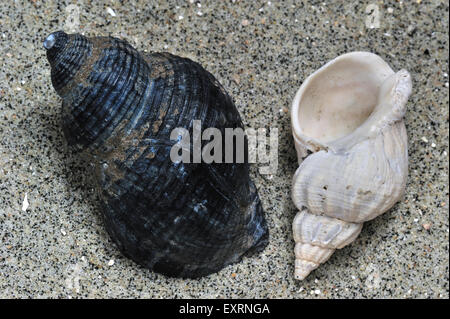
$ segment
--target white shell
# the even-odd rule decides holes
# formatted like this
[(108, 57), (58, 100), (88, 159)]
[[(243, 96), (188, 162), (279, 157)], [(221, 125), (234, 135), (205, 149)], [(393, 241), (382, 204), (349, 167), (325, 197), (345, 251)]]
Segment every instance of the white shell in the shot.
[[(363, 222), (370, 220), (390, 209), (402, 197), (405, 188), (408, 168), (407, 137), (403, 119), (406, 101), (411, 92), (411, 77), (405, 69), (396, 73), (377, 55), (365, 52), (353, 52), (338, 57), (331, 61), (307, 78), (298, 91), (292, 105), (291, 116), (294, 140), (300, 165), (293, 178), (292, 197), (295, 205), (300, 211), (294, 220), (293, 227), (296, 254), (295, 275), (297, 279), (303, 279), (321, 263), (325, 262), (337, 248), (341, 248), (355, 240), (361, 230)], [(301, 162), (309, 151), (314, 152)]]

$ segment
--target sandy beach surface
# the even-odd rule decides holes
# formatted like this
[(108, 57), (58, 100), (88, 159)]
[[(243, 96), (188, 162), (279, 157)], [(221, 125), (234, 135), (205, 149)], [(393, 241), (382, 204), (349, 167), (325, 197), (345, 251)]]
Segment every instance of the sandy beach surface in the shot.
[[(118, 1), (0, 1), (0, 298), (449, 298), (449, 150), (448, 1), (160, 1), (127, 1), (125, 6)], [(270, 243), (263, 252), (201, 279), (192, 280), (169, 278), (138, 266), (120, 253), (105, 231), (96, 195), (88, 181), (88, 166), (67, 151), (61, 127), (61, 101), (51, 86), (50, 70), (41, 41), (55, 30), (77, 31), (89, 36), (109, 35), (125, 39), (140, 50), (169, 52), (195, 60), (216, 76), (233, 98), (247, 128), (278, 128), (279, 145), (278, 168), (275, 174), (264, 175), (259, 172), (260, 164), (252, 165), (251, 174), (258, 188), (270, 230)], [(303, 281), (294, 280), (294, 246), (291, 224), (297, 210), (291, 200), (290, 191), (292, 177), (298, 165), (290, 125), (290, 105), (296, 92), (307, 76), (338, 55), (352, 51), (369, 51), (380, 55), (394, 70), (407, 69), (413, 78), (413, 93), (408, 101), (405, 119), (409, 142), (409, 175), (404, 198), (385, 214), (365, 224), (360, 236), (350, 245), (335, 252), (329, 260)]]

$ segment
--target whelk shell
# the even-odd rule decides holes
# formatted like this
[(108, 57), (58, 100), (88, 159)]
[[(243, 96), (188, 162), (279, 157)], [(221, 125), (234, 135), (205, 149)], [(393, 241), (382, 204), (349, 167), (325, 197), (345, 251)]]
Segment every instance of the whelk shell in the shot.
[(302, 280), (313, 270), (326, 261), (334, 251), (351, 243), (359, 234), (364, 222), (372, 219), (385, 212), (401, 199), (405, 189), (408, 167), (407, 136), (403, 119), (406, 103), (412, 89), (411, 78), (406, 69), (396, 73), (377, 55), (365, 52), (352, 52), (338, 57), (325, 65), (307, 78), (298, 91), (292, 103), (291, 120), (295, 145), (300, 165), (293, 178), (292, 187), (292, 199), (299, 211), (294, 220), (293, 227), (295, 246), (295, 278)]
[(183, 128), (192, 133), (194, 120), (202, 120), (202, 127), (220, 129), (223, 135), (224, 128), (244, 128), (239, 113), (229, 96), (214, 76), (193, 61), (167, 53), (139, 53), (125, 41), (110, 37), (97, 37), (89, 38), (79, 34), (69, 34), (59, 31), (49, 35), (44, 42), (51, 69), (51, 83), (62, 100), (63, 130), (69, 145), (77, 152), (83, 153), (96, 168), (96, 176), (107, 231), (123, 253), (141, 265), (170, 276), (195, 278), (215, 272), (247, 255), (263, 250), (268, 241), (268, 231), (257, 190), (249, 175), (248, 161), (241, 163), (188, 163), (171, 161), (170, 150), (176, 142), (169, 137), (174, 128)]

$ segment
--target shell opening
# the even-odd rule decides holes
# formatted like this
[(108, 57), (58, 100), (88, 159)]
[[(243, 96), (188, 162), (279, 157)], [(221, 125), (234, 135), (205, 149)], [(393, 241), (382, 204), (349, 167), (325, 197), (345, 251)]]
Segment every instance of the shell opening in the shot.
[(304, 98), (300, 101), (298, 119), (305, 135), (312, 137), (324, 143), (334, 140), (349, 134), (362, 124), (369, 116), (375, 108), (377, 102), (379, 83), (366, 66), (362, 64), (356, 65), (352, 63), (351, 67), (346, 60), (336, 64), (331, 67), (330, 73), (323, 73), (314, 78), (304, 92)]
[(380, 87), (385, 79), (393, 73), (389, 66), (376, 55), (364, 52), (354, 52), (342, 56), (328, 63), (309, 77), (303, 84), (294, 100), (293, 108), (294, 124), (294, 133), (305, 136), (318, 142), (326, 144), (348, 135), (354, 131), (366, 121), (377, 106)]

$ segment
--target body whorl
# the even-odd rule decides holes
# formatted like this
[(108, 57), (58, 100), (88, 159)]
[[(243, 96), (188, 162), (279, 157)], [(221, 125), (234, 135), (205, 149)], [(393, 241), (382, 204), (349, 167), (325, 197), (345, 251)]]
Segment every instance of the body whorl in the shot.
[(140, 54), (125, 41), (110, 37), (88, 38), (78, 34), (68, 35), (60, 31), (50, 35), (44, 42), (51, 68), (52, 85), (63, 100), (63, 130), (68, 143), (74, 150), (89, 154), (89, 160), (94, 163), (107, 231), (124, 254), (143, 266), (164, 274), (181, 277), (197, 277), (209, 274), (239, 260), (247, 253), (262, 250), (267, 244), (268, 232), (257, 189), (249, 177), (249, 167), (246, 155), (244, 163), (197, 163), (173, 162), (169, 153), (176, 141), (170, 139), (171, 132), (176, 128), (188, 129), (192, 136), (194, 120), (200, 120), (202, 128), (214, 127), (224, 132), (225, 128), (244, 128), (240, 116), (230, 97), (215, 78), (196, 62), (166, 53)]

